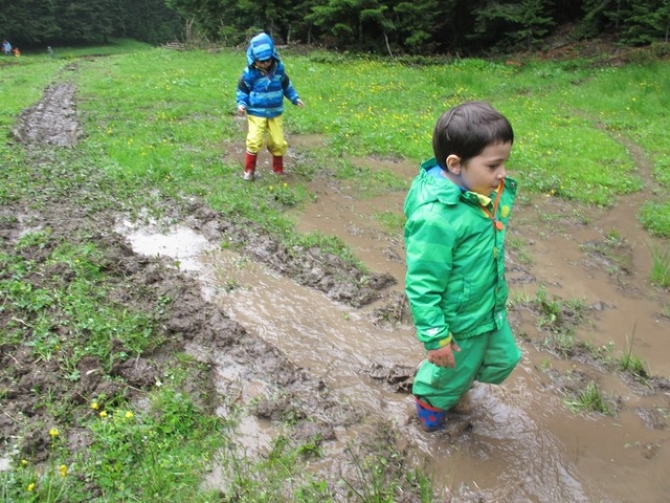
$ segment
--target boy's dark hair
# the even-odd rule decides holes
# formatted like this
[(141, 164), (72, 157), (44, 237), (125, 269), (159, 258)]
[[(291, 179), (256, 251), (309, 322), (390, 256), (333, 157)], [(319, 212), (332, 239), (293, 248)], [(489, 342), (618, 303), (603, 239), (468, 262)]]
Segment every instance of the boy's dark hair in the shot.
[(454, 107), (444, 112), (438, 120), (434, 128), (432, 141), (434, 155), (438, 164), (442, 169), (447, 170), (446, 159), (449, 155), (457, 155), (463, 163), (478, 155), (489, 145), (500, 143), (513, 143), (514, 135), (512, 127), (509, 121), (489, 104), (481, 101), (470, 101)]

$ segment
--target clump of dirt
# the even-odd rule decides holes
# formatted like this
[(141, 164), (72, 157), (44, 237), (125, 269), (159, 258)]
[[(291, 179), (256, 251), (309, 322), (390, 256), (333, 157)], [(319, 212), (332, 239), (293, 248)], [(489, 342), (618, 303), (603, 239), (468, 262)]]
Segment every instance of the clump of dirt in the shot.
[(281, 244), (278, 239), (262, 231), (252, 222), (239, 220), (232, 222), (219, 213), (200, 203), (193, 203), (187, 210), (188, 214), (185, 223), (205, 236), (213, 242), (227, 242), (239, 249), (246, 255), (303, 285), (314, 288), (326, 294), (330, 299), (356, 307), (361, 307), (369, 304), (380, 298), (385, 290), (396, 283), (395, 277), (387, 273), (366, 273), (335, 255), (327, 252), (318, 247), (306, 248), (297, 246), (289, 248)]
[(417, 369), (401, 365), (396, 365), (386, 366), (377, 362), (366, 368), (361, 369), (360, 373), (368, 375), (372, 378), (388, 385), (393, 391), (398, 392), (410, 393), (414, 378)]

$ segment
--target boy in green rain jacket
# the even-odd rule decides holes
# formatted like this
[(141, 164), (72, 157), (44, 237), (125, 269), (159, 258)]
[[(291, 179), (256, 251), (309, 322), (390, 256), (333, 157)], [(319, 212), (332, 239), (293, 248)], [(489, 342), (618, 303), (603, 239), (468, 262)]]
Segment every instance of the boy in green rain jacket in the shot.
[(407, 195), (404, 210), (407, 220), (404, 233), (406, 249), (406, 292), (419, 339), (428, 354), (415, 375), (412, 392), (416, 398), (416, 410), (424, 431), (443, 429), (446, 414), (470, 388), (474, 381), (499, 384), (509, 376), (522, 356), (508, 323), (505, 307), (508, 295), (504, 272), (504, 243), (507, 225), (517, 188), (516, 182), (507, 176), (505, 168), (514, 140), (513, 129), (506, 118), (485, 102), (467, 102), (446, 111), (437, 121), (433, 134), (434, 158), (424, 162)]

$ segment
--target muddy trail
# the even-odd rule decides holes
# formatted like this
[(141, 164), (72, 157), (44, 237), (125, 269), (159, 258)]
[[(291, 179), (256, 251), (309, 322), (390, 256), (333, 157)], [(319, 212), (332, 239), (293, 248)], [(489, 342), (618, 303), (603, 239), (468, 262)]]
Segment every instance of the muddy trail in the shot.
[[(187, 387), (198, 403), (225, 417), (229, 403), (242, 404), (248, 414), (237, 430), (237, 440), (251, 456), (266, 453), (274, 435), (285, 432), (287, 414), (295, 419), (289, 435), (295, 439), (322, 438), (325, 454), (311, 466), (330, 481), (351, 475), (347, 449), (375, 450), (390, 442), (404, 455), (398, 470), (423, 466), (434, 476), (439, 502), (665, 502), (670, 488), (670, 451), (668, 425), (670, 405), (669, 319), (663, 314), (670, 302), (670, 293), (649, 286), (650, 246), (667, 246), (647, 235), (634, 217), (643, 195), (624, 197), (610, 210), (588, 208), (551, 196), (523, 197), (512, 220), (507, 269), (511, 292), (510, 317), (525, 357), (504, 386), (477, 385), (470, 393), (470, 409), (451, 416), (446, 432), (425, 435), (414, 422), (409, 386), (422, 354), (414, 336), (403, 293), (404, 253), (401, 234), (385, 232), (373, 215), (383, 212), (402, 213), (403, 192), (365, 199), (345, 181), (321, 177), (310, 182), (316, 201), (295, 215), (298, 231), (338, 235), (370, 270), (367, 274), (318, 249), (288, 249), (249, 222), (232, 222), (196, 200), (171, 208), (170, 226), (138, 224), (121, 214), (104, 214), (54, 198), (37, 210), (23, 200), (2, 208), (0, 217), (3, 252), (29, 229), (47, 228), (62, 238), (85, 235), (105, 252), (106, 262), (118, 279), (117, 301), (148, 307), (164, 296), (174, 299), (161, 322), (167, 341), (151, 353), (115, 366), (112, 373), (131, 401), (153, 385), (178, 352), (186, 351), (211, 370)], [(33, 434), (23, 436), (19, 448), (37, 459), (45, 457), (50, 439), (40, 425), (49, 422), (30, 390), (48, 387), (54, 395), (72, 400), (112, 392), (110, 382), (99, 378), (100, 361), (82, 359), (79, 380), (74, 385), (59, 378), (57, 366), (35, 361), (23, 347), (2, 343), (3, 413), (0, 417), (0, 435), (6, 444), (22, 428), (12, 417), (30, 418)], [(75, 87), (55, 85), (45, 90), (44, 99), (21, 115), (12, 137), (33, 150), (75, 145), (80, 136), (73, 122)], [(597, 386), (608, 400), (610, 415), (570, 410), (589, 386)], [(394, 159), (350, 159), (372, 169), (389, 169), (412, 179), (417, 169), (415, 163)], [(325, 140), (318, 136), (292, 136), (287, 164), (303, 150), (319, 148)], [(622, 371), (617, 362), (628, 350), (646, 362), (644, 376)], [(649, 163), (636, 146), (622, 138), (641, 176), (651, 184)], [(223, 145), (228, 162), (241, 162), (243, 145)], [(215, 466), (206, 484), (223, 488), (224, 475)], [(39, 263), (46, 251), (30, 247), (21, 249)], [(13, 319), (10, 310), (0, 310), (0, 325)], [(32, 157), (35, 163), (49, 162), (43, 153)], [(48, 280), (68, 281), (53, 270)], [(405, 501), (418, 501), (408, 487)], [(523, 188), (523, 173), (514, 174)], [(222, 251), (221, 242), (234, 244)]]

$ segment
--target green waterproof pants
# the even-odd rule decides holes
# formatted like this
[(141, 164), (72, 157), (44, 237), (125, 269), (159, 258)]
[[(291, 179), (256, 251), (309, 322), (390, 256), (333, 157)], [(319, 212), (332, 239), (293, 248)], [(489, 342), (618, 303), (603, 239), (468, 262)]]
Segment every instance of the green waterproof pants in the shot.
[(501, 384), (511, 373), (519, 361), (522, 355), (515, 341), (515, 339), (506, 319), (504, 325), (499, 329), (476, 336), (462, 339), (455, 338), (456, 343), (460, 348), (461, 352), (454, 352), (455, 366), (451, 368), (439, 367), (426, 360), (422, 362), (415, 377), (412, 390), (413, 395), (420, 397), (434, 407), (447, 410), (456, 405), (462, 395), (470, 389), (474, 380), (484, 383)]

